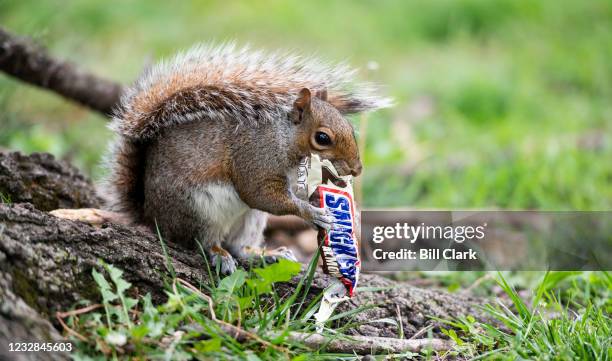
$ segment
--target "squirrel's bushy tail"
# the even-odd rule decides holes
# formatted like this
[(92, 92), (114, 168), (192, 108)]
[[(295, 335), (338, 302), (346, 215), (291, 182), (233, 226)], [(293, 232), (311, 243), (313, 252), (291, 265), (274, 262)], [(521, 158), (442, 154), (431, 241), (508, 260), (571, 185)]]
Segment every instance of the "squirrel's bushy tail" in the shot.
[(328, 64), (313, 58), (279, 52), (267, 53), (229, 43), (221, 45), (199, 45), (151, 68), (131, 87), (124, 94), (112, 125), (115, 131), (130, 138), (141, 139), (153, 138), (162, 129), (176, 124), (202, 119), (231, 119), (242, 123), (274, 121), (288, 113), (300, 89), (308, 88), (314, 91), (327, 89), (329, 102), (342, 113), (353, 113), (390, 106), (390, 99), (376, 95), (376, 89), (372, 84), (354, 81), (355, 70), (344, 64)]
[(103, 195), (112, 210), (124, 213), (134, 222), (141, 222), (143, 217), (144, 189), (144, 171), (145, 163), (146, 145), (134, 140), (120, 135), (111, 146), (106, 161), (107, 167), (111, 172), (105, 182), (103, 189), (109, 193)]

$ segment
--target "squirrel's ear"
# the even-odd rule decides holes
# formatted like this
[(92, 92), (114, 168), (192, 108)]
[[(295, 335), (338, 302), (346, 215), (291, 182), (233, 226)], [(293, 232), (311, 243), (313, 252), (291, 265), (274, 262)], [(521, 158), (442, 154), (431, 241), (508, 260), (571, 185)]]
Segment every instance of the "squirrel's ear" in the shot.
[(294, 123), (299, 123), (302, 121), (303, 113), (310, 108), (311, 102), (311, 93), (308, 88), (304, 88), (300, 90), (297, 98), (294, 103), (293, 107), (296, 114), (294, 119)]
[(304, 88), (302, 89), (301, 89), (295, 102), (294, 105), (295, 108), (302, 111), (306, 110), (310, 106), (311, 100), (311, 92), (308, 88)]
[(323, 101), (327, 101), (328, 97), (328, 94), (327, 89), (324, 89), (317, 91), (315, 94), (316, 97)]

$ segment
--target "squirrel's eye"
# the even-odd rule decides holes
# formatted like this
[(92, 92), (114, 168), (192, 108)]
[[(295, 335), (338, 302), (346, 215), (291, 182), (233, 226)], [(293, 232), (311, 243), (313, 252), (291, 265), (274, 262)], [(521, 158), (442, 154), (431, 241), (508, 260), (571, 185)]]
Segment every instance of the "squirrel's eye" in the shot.
[(315, 136), (315, 140), (317, 143), (318, 144), (322, 146), (328, 146), (332, 144), (332, 143), (331, 139), (329, 135), (323, 132), (316, 132)]

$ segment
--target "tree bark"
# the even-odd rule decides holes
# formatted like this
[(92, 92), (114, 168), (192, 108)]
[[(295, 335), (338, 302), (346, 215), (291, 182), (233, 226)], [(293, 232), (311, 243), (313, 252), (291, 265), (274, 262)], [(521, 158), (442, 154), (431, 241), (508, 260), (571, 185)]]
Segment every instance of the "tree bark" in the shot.
[(114, 107), (118, 103), (122, 90), (122, 85), (96, 76), (80, 69), (72, 63), (56, 59), (48, 54), (45, 49), (35, 44), (31, 40), (14, 35), (0, 27), (0, 70), (16, 78), (26, 82), (52, 91), (72, 101), (77, 102), (105, 115), (110, 115)]
[(17, 152), (5, 153), (0, 153), (0, 196), (4, 197), (6, 201), (10, 201), (15, 203), (22, 202), (32, 203), (36, 208), (45, 211), (61, 208), (75, 208), (100, 207), (102, 201), (97, 195), (91, 182), (76, 169), (67, 163), (56, 160), (52, 155), (44, 153), (37, 153), (27, 156)]
[[(68, 353), (52, 352), (39, 352), (35, 353), (17, 352), (9, 352), (9, 343), (26, 342), (36, 343), (57, 342), (65, 342), (63, 338), (47, 319), (43, 318), (20, 297), (13, 293), (13, 281), (4, 270), (3, 260), (2, 259), (0, 273), (0, 360), (13, 360), (17, 361), (28, 360), (70, 360)], [(0, 257), (4, 256), (0, 252)]]

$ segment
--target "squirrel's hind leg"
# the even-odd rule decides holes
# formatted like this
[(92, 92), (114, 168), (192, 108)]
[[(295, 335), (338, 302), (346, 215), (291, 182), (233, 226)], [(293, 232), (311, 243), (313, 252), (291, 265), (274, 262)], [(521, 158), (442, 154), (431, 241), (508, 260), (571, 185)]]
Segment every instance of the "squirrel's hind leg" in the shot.
[(266, 226), (268, 214), (262, 211), (253, 209), (249, 209), (234, 226), (227, 239), (226, 246), (229, 252), (236, 258), (246, 264), (252, 257), (264, 257), (266, 263), (274, 263), (280, 258), (284, 258), (297, 261), (296, 257), (291, 250), (286, 247), (280, 247), (276, 249), (270, 250), (261, 247), (263, 240), (263, 232)]
[(247, 259), (253, 255), (247, 251), (251, 248), (259, 248), (263, 240), (263, 232), (265, 228), (267, 219), (267, 213), (253, 209), (248, 209), (233, 225), (223, 244), (226, 249), (235, 257), (242, 260)]

